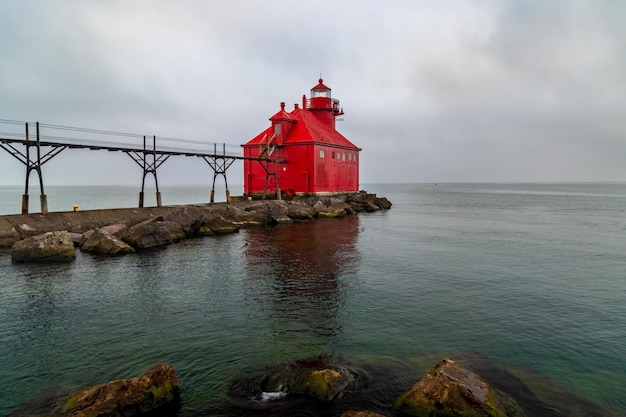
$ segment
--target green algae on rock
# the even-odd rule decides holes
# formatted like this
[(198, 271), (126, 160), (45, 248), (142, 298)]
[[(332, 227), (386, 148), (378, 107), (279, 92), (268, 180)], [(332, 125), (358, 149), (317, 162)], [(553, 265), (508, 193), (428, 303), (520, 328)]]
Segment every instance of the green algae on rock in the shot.
[(396, 401), (396, 409), (405, 414), (419, 417), (423, 416), (440, 417), (521, 417), (526, 416), (519, 406), (510, 398), (496, 390), (475, 374), (450, 359), (442, 359), (435, 368), (419, 381), (408, 391), (400, 396)]
[(180, 395), (179, 382), (171, 365), (167, 364), (153, 365), (146, 373), (134, 378), (117, 380), (79, 390), (70, 395), (61, 406), (61, 416), (82, 417), (99, 417), (138, 416), (168, 407), (176, 407), (180, 401)]
[(26, 402), (9, 413), (7, 417), (139, 417), (159, 415), (165, 417), (178, 415), (178, 411), (181, 403), (179, 382), (172, 366), (168, 364), (153, 365), (145, 374), (132, 378), (116, 380), (73, 391), (57, 387), (53, 387), (33, 397)]

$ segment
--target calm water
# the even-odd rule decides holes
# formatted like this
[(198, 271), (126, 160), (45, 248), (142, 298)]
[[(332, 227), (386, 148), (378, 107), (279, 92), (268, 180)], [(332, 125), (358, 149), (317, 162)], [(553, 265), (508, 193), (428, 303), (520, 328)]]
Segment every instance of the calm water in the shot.
[[(262, 229), (252, 229), (228, 236), (188, 240), (178, 244), (125, 257), (101, 257), (79, 253), (74, 263), (61, 265), (13, 265), (7, 251), (0, 254), (0, 416), (38, 392), (52, 386), (77, 387), (140, 374), (154, 363), (172, 362), (182, 383), (183, 416), (234, 415), (224, 404), (229, 385), (240, 376), (270, 365), (323, 354), (341, 355), (383, 379), (375, 384), (406, 389), (443, 356), (461, 359), (473, 355), (483, 355), (515, 375), (567, 415), (576, 415), (570, 408), (573, 398), (582, 397), (595, 403), (594, 415), (626, 415), (626, 184), (409, 184), (367, 186), (370, 191), (386, 196), (395, 204), (390, 211)], [(123, 191), (101, 188), (98, 195), (110, 204), (134, 206), (137, 192), (131, 188), (129, 203), (122, 201)], [(194, 202), (198, 189), (189, 187), (187, 198)]]
[[(45, 186), (49, 212), (60, 211), (72, 211), (74, 205), (78, 205), (80, 210), (87, 210), (111, 208), (125, 208), (138, 206), (140, 186)], [(195, 204), (210, 203), (210, 196), (211, 186), (180, 186), (166, 185), (159, 187), (162, 197), (162, 205)], [(0, 215), (21, 213), (22, 195), (24, 191), (24, 186), (0, 186)], [(35, 180), (35, 185), (31, 184), (29, 192), (29, 213), (37, 213), (41, 211), (39, 186)], [(154, 186), (147, 186), (144, 191), (144, 207), (156, 206), (156, 195)], [(225, 187), (217, 183), (215, 190), (214, 202), (225, 202)], [(242, 186), (235, 186), (230, 189), (232, 195), (240, 195), (244, 192)]]

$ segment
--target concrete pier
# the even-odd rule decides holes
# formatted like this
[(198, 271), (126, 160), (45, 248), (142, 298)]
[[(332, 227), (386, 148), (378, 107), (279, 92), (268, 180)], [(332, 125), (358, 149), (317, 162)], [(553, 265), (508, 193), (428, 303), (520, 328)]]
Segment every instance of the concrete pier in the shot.
[[(340, 217), (346, 214), (353, 214), (360, 211), (374, 211), (387, 208), (391, 205), (385, 197), (379, 198), (373, 194), (357, 193), (331, 196), (319, 196), (295, 197), (290, 200), (253, 200), (242, 197), (229, 197), (230, 203), (225, 202), (197, 205), (188, 205), (136, 208), (128, 208), (58, 212), (7, 215), (0, 216), (0, 247), (10, 247), (17, 241), (36, 234), (41, 234), (49, 231), (66, 230), (70, 232), (81, 234), (87, 231), (109, 225), (122, 223), (132, 225), (159, 216), (166, 218), (175, 218), (183, 211), (187, 217), (194, 216), (200, 220), (217, 216), (225, 216), (236, 222), (241, 222), (257, 213), (281, 212), (283, 219), (295, 218), (299, 222), (296, 212), (305, 210), (307, 219), (318, 217)], [(263, 219), (261, 215), (249, 224), (276, 222), (276, 216)]]

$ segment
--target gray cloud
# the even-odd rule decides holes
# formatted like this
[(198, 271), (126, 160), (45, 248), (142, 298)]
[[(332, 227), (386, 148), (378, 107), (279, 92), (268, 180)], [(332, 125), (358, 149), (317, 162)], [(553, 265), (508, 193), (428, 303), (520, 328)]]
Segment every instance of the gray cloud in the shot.
[[(529, 181), (626, 181), (626, 139), (626, 56), (625, 8), (617, 2), (461, 1), (425, 2), (419, 1), (320, 3), (239, 0), (226, 2), (109, 1), (105, 2), (53, 1), (42, 3), (30, 0), (5, 4), (0, 15), (0, 97), (0, 117), (145, 134), (242, 144), (266, 127), (279, 102), (298, 103), (321, 74), (347, 113), (338, 125), (341, 132), (362, 148), (361, 182)], [(68, 151), (46, 165), (45, 178), (48, 183), (124, 183), (140, 175), (131, 160), (108, 153)], [(199, 183), (209, 174), (203, 161), (169, 160), (158, 175), (162, 183)], [(22, 184), (23, 173), (18, 163), (5, 152), (0, 152), (0, 184)], [(232, 167), (232, 183), (240, 182), (241, 167)], [(110, 163), (117, 167), (104, 178), (90, 167), (106, 172)], [(86, 170), (84, 175), (75, 176), (78, 168)]]

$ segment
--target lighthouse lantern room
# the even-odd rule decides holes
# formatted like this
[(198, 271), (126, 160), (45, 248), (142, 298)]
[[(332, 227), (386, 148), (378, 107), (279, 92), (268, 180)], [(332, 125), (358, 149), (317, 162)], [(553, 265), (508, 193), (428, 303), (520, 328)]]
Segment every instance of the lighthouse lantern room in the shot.
[(294, 104), (294, 108), (289, 113), (285, 109), (285, 103), (280, 103), (280, 110), (270, 118), (271, 125), (252, 139), (243, 145), (244, 156), (251, 159), (244, 160), (244, 195), (255, 196), (284, 193), (288, 195), (319, 195), (359, 191), (359, 148), (338, 132), (335, 127), (336, 117), (343, 114), (339, 100), (331, 98), (331, 89), (324, 84), (321, 78), (318, 83), (310, 90), (310, 97), (302, 96), (302, 105)]

